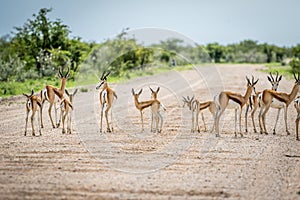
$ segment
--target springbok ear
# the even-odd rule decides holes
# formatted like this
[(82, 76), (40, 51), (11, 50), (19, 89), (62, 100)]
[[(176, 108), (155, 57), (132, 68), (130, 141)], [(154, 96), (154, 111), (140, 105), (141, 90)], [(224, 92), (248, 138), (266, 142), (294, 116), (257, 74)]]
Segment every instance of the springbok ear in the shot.
[(31, 93), (30, 97), (31, 96), (34, 94), (34, 90), (32, 88)]
[(78, 90), (77, 87), (73, 93), (73, 95), (74, 97), (77, 92)]
[(150, 89), (153, 94), (154, 92), (150, 86), (149, 89)]
[(142, 92), (142, 87), (138, 93), (139, 96)]
[(132, 95), (135, 95), (134, 89), (132, 87)]
[(160, 87), (158, 87), (156, 91), (156, 93), (158, 93), (160, 89)]
[(270, 76), (267, 76), (267, 77), (270, 83), (271, 82), (272, 84), (272, 78), (271, 80)]
[(246, 75), (247, 84), (250, 85), (251, 85), (251, 83), (248, 77)]
[(65, 92), (69, 97), (70, 95), (67, 89), (65, 89)]
[(258, 78), (253, 84), (253, 86), (256, 85), (259, 80)]
[(280, 82), (282, 78), (282, 75), (280, 75), (277, 81), (278, 82)]
[(192, 96), (191, 101), (195, 100), (194, 99), (194, 94), (193, 97)]
[(182, 95), (183, 100), (181, 101), (186, 102), (187, 102), (186, 98), (183, 96)]
[(28, 98), (29, 96), (28, 95), (23, 93), (23, 97), (24, 96)]

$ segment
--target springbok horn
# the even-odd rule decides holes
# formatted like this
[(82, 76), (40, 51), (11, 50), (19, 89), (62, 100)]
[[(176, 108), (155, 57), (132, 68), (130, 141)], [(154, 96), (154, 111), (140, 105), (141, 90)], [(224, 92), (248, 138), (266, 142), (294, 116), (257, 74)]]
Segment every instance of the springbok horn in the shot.
[(70, 74), (70, 68), (68, 66), (68, 70), (65, 76), (65, 78), (68, 78)]
[(276, 72), (276, 76), (275, 80), (278, 81), (278, 75), (279, 75), (277, 70)]
[(103, 80), (104, 78), (105, 71), (104, 71), (101, 76), (100, 80)]
[(105, 75), (104, 79), (105, 78), (108, 76), (110, 75), (108, 74), (112, 73), (110, 71)]
[(61, 70), (61, 68), (59, 68), (59, 78), (62, 78), (63, 76)]
[(271, 71), (270, 73), (270, 77), (273, 82), (275, 81), (273, 76), (272, 75)]

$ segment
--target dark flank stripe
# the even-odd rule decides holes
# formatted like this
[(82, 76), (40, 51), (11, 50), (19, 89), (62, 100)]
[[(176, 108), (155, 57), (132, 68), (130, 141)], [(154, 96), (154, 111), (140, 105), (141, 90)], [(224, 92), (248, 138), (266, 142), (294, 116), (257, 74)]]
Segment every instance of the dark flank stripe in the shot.
[(203, 102), (205, 103), (200, 103), (200, 110), (206, 109), (206, 108), (210, 106), (210, 102)]
[(229, 96), (229, 100), (230, 99), (239, 104), (243, 104), (242, 103), (239, 99), (234, 97), (235, 96)]

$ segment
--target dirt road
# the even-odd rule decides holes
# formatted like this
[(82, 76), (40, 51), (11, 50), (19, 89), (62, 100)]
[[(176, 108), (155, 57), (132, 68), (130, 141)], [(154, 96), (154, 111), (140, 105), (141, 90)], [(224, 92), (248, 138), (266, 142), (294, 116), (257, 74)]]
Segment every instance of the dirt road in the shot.
[[(253, 75), (260, 79), (256, 89), (260, 90), (270, 87), (265, 74), (259, 71), (263, 66), (240, 65), (213, 67), (199, 67), (191, 71), (171, 72), (158, 75), (135, 79), (129, 82), (112, 86), (118, 94), (118, 99), (113, 106), (113, 133), (99, 133), (99, 111), (98, 92), (93, 86), (87, 93), (79, 93), (75, 98), (73, 118), (73, 135), (62, 134), (60, 129), (51, 129), (46, 104), (44, 111), (44, 128), (40, 137), (24, 136), (25, 106), (25, 98), (17, 98), (1, 101), (0, 106), (1, 133), (0, 146), (0, 199), (225, 199), (299, 199), (300, 185), (300, 142), (295, 140), (295, 129), (294, 124), (296, 112), (290, 105), (288, 122), (291, 135), (286, 135), (282, 115), (277, 128), (277, 135), (262, 135), (253, 132), (252, 124), (248, 124), (250, 132), (241, 137), (234, 138), (234, 113), (231, 109), (226, 111), (222, 121), (222, 135), (218, 139), (213, 133), (205, 132), (203, 123), (200, 119), (201, 133), (190, 133), (191, 119), (189, 111), (182, 107), (181, 96), (193, 95), (203, 101), (212, 99), (215, 94), (224, 89), (244, 93), (246, 86), (245, 76)], [(130, 88), (143, 88), (141, 100), (150, 98), (149, 86), (156, 88), (160, 86), (159, 98), (168, 110), (164, 114), (164, 125), (162, 133), (150, 133), (150, 113), (147, 109), (144, 114), (146, 130), (141, 132), (139, 113), (134, 106)], [(270, 133), (275, 121), (277, 111), (270, 109), (267, 120), (267, 127)], [(284, 78), (279, 87), (280, 91), (290, 92), (293, 82)], [(204, 111), (207, 129), (211, 128), (213, 121), (209, 111)], [(241, 122), (244, 128), (244, 114)]]

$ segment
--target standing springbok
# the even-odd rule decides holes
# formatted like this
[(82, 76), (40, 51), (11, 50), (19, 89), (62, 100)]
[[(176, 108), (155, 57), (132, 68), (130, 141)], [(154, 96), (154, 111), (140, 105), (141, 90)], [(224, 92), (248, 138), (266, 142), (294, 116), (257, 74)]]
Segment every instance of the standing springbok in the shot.
[(66, 132), (65, 129), (65, 120), (67, 117), (67, 133), (71, 134), (72, 132), (72, 110), (74, 109), (73, 106), (73, 101), (74, 97), (77, 92), (77, 89), (75, 89), (73, 93), (69, 93), (68, 90), (65, 90), (66, 93), (69, 98), (69, 100), (68, 100), (65, 98), (62, 99), (60, 103), (61, 114), (62, 124), (62, 133), (64, 134)]
[(140, 96), (142, 92), (142, 88), (138, 93), (135, 93), (134, 89), (132, 87), (132, 94), (134, 98), (135, 107), (140, 111), (140, 116), (142, 124), (142, 131), (144, 131), (143, 114), (143, 110), (148, 107), (153, 106), (151, 105), (155, 102), (153, 100), (143, 101), (140, 102), (139, 100), (139, 96)]
[[(34, 123), (34, 117), (37, 110), (37, 109), (41, 109), (41, 100), (38, 96), (34, 95), (34, 90), (32, 90), (30, 95), (24, 94), (23, 92), (23, 95), (27, 98), (26, 105), (26, 114), (25, 131), (25, 135), (24, 133), (25, 137), (27, 132), (28, 116), (30, 111), (32, 112), (31, 116), (32, 134), (34, 136), (35, 136)], [(40, 118), (40, 114), (38, 111), (38, 130), (41, 136), (41, 129)]]
[[(248, 126), (247, 122), (248, 116), (248, 112), (250, 107), (254, 107), (252, 109), (251, 115), (253, 127), (255, 133), (257, 132), (254, 118), (255, 114), (256, 111), (260, 104), (262, 104), (261, 100), (262, 92), (256, 92), (256, 94), (255, 95), (251, 95), (249, 101), (250, 101), (247, 105), (245, 115), (245, 132), (248, 132)], [(282, 75), (278, 76), (278, 72), (276, 72), (276, 75), (275, 80), (270, 71), (270, 75), (267, 76), (269, 82), (271, 83), (272, 87), (271, 89), (275, 91), (277, 91), (279, 84), (282, 78)], [(273, 132), (275, 135), (277, 123), (279, 118), (280, 112), (284, 105), (283, 103), (276, 100), (272, 102), (271, 107), (274, 108), (278, 109), (277, 117), (274, 128), (273, 127)]]
[(268, 89), (264, 90), (262, 94), (262, 103), (259, 115), (259, 122), (261, 133), (263, 133), (267, 134), (265, 122), (266, 115), (272, 103), (273, 99), (277, 99), (279, 101), (284, 103), (284, 116), (285, 124), (287, 135), (291, 134), (288, 130), (287, 119), (287, 113), (288, 107), (290, 104), (295, 98), (296, 97), (299, 90), (300, 82), (300, 75), (298, 72), (297, 78), (295, 74), (293, 74), (293, 75), (295, 79), (295, 83), (290, 93), (288, 94), (283, 92), (279, 92)]
[(300, 113), (300, 96), (299, 96), (295, 99), (294, 104), (294, 106), (297, 112), (297, 117), (295, 123), (296, 121), (296, 140), (299, 140), (299, 135), (298, 133), (299, 129)]
[[(228, 91), (223, 91), (218, 95), (215, 97), (215, 101), (217, 109), (215, 118), (215, 122), (216, 136), (220, 136), (219, 129), (219, 124), (220, 118), (223, 113), (228, 105), (230, 100), (236, 103), (239, 107), (239, 127), (241, 136), (243, 137), (243, 135), (241, 129), (241, 119), (242, 109), (243, 107), (247, 102), (252, 92), (255, 91), (255, 87), (253, 87), (257, 84), (258, 80), (254, 81), (254, 77), (252, 75), (252, 83), (246, 75), (247, 84), (247, 87), (246, 92), (244, 96), (238, 93), (236, 93)], [(237, 132), (235, 129), (235, 137), (237, 137)], [(236, 120), (235, 122), (235, 127), (236, 125)]]
[[(67, 80), (69, 78), (70, 72), (69, 67), (68, 70), (66, 74), (64, 76), (62, 73), (60, 69), (59, 70), (58, 77), (59, 77), (61, 81), (61, 85), (60, 88), (55, 87), (50, 85), (46, 85), (46, 86), (41, 92), (41, 98), (42, 102), (41, 111), (41, 125), (43, 129), (42, 111), (44, 103), (46, 100), (50, 103), (48, 111), (48, 114), (50, 118), (51, 122), (53, 128), (57, 127), (58, 128), (60, 124), (60, 118), (58, 124), (57, 122), (57, 114), (56, 103), (63, 99), (64, 94)], [(54, 104), (55, 115), (55, 119), (56, 127), (55, 125), (52, 118), (51, 111)]]
[[(193, 132), (197, 130), (200, 134), (200, 128), (198, 120), (199, 116), (200, 111), (201, 112), (202, 118), (202, 120), (204, 124), (205, 132), (207, 131), (203, 113), (201, 111), (208, 108), (211, 113), (213, 117), (213, 119), (215, 118), (216, 108), (215, 102), (213, 101), (209, 101), (201, 103), (199, 100), (195, 99), (194, 100), (194, 96), (190, 99), (188, 95), (186, 98), (184, 96), (183, 99), (184, 104), (183, 106), (187, 105), (190, 111), (192, 111), (192, 125), (191, 132)], [(194, 113), (196, 116), (196, 123), (195, 122), (194, 117)], [(214, 128), (214, 123), (211, 131), (212, 132)], [(195, 123), (196, 125), (196, 127), (195, 128)]]
[(101, 108), (100, 115), (100, 133), (102, 133), (102, 123), (104, 107), (106, 107), (105, 110), (105, 115), (107, 126), (107, 132), (109, 132), (113, 131), (113, 125), (111, 123), (111, 128), (110, 130), (110, 128), (108, 118), (108, 113), (110, 109), (111, 111), (111, 122), (112, 123), (113, 120), (112, 115), (112, 106), (114, 98), (118, 99), (117, 98), (117, 96), (114, 90), (112, 90), (109, 86), (108, 88), (107, 77), (109, 76), (110, 72), (107, 73), (104, 71), (100, 79), (100, 82), (96, 87), (97, 90), (100, 89), (100, 104)]
[[(158, 99), (157, 96), (160, 89), (160, 87), (159, 86), (155, 92), (150, 86), (149, 88), (151, 92), (151, 96), (154, 102), (151, 107), (152, 114), (151, 127), (151, 132), (156, 132), (161, 133), (163, 124), (163, 117), (160, 112), (162, 108), (164, 112), (166, 109), (163, 105)], [(153, 128), (154, 122), (155, 120), (156, 127), (155, 129)], [(159, 121), (160, 123), (160, 129), (158, 128), (159, 126)]]

